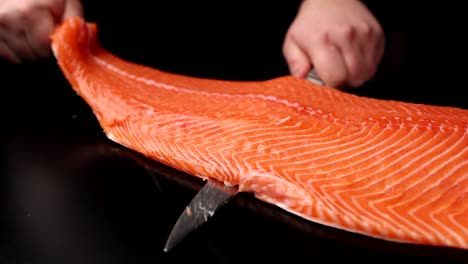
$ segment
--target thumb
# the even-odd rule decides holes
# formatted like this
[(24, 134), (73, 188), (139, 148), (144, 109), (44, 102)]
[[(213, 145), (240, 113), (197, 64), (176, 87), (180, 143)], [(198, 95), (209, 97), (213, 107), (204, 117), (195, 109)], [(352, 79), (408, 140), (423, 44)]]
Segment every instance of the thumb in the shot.
[(306, 77), (311, 68), (311, 64), (307, 55), (297, 44), (296, 42), (289, 37), (286, 37), (283, 46), (283, 54), (287, 62), (290, 73), (294, 76), (304, 78)]
[(82, 17), (83, 15), (83, 9), (80, 0), (65, 0), (65, 4), (64, 9), (62, 20), (69, 19), (67, 18)]

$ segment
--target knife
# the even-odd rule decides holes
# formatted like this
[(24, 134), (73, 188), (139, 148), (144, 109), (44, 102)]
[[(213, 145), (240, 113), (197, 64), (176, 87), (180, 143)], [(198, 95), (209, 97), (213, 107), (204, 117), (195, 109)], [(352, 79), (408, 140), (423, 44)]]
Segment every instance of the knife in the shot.
[(308, 80), (312, 82), (320, 85), (324, 85), (324, 83), (322, 79), (320, 78), (315, 69), (312, 69), (308, 74), (306, 78)]
[(233, 197), (238, 193), (238, 188), (234, 186), (230, 187), (226, 186), (226, 185), (215, 180), (207, 180), (207, 182), (204, 186), (196, 195), (181, 214), (173, 228), (164, 247), (164, 251), (167, 252), (178, 244), (188, 235), (194, 231), (211, 217)]
[[(208, 179), (207, 182), (200, 190), (192, 200), (186, 207), (179, 217), (170, 234), (165, 245), (164, 250), (166, 252), (170, 251), (186, 237), (209, 219), (235, 196), (238, 192), (238, 187), (228, 187), (224, 184), (214, 180)], [(313, 68), (307, 75), (306, 79), (320, 85), (324, 85), (324, 83)]]

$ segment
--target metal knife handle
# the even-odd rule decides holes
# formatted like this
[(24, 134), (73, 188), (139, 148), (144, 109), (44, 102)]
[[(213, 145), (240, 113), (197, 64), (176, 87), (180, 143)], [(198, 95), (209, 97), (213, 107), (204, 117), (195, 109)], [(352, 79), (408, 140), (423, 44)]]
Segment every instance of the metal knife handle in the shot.
[(315, 70), (316, 69), (312, 69), (308, 74), (306, 78), (308, 80), (312, 82), (316, 83), (320, 85), (324, 85), (324, 83), (323, 81), (319, 76)]

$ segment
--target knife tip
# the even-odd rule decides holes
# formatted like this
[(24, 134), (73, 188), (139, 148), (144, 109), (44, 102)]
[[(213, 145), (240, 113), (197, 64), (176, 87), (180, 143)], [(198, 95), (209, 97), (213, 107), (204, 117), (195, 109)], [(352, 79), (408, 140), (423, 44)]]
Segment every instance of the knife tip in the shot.
[(163, 251), (166, 253), (172, 250), (182, 239), (179, 237), (174, 237), (174, 233), (171, 232), (170, 236), (169, 237), (164, 246)]
[(169, 243), (166, 243), (166, 244), (163, 249), (163, 250), (165, 253), (169, 252), (172, 248), (173, 247), (167, 244)]
[(167, 252), (178, 245), (183, 239), (205, 222), (213, 215), (213, 213), (224, 205), (237, 193), (237, 189), (225, 187), (225, 185), (221, 183), (213, 181), (208, 181), (206, 185), (201, 189), (186, 208), (180, 215), (175, 225), (170, 233), (164, 248), (164, 252)]

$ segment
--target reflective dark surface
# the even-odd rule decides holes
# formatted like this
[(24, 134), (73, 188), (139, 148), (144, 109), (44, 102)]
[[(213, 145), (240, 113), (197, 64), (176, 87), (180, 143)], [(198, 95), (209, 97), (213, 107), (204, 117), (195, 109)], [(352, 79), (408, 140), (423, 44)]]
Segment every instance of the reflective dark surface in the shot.
[[(353, 261), (440, 263), (468, 263), (468, 251), (453, 249), (392, 243), (342, 231), (305, 221), (273, 206), (261, 202), (246, 194), (238, 195), (207, 223), (171, 252), (164, 253), (163, 248), (170, 231), (184, 207), (203, 185), (202, 181), (147, 159), (107, 140), (88, 106), (78, 97), (65, 80), (52, 59), (36, 63), (16, 66), (1, 64), (2, 122), (0, 213), (0, 263), (199, 263), (241, 263), (248, 260), (267, 262), (275, 260), (293, 263), (330, 263), (338, 260)], [(378, 97), (456, 106), (467, 108), (466, 84), (459, 75), (444, 79), (423, 78), (432, 67), (421, 49), (414, 49), (411, 60), (396, 70), (389, 57), (381, 75), (357, 93)], [(228, 56), (223, 64), (216, 55), (206, 56), (202, 68), (193, 69), (190, 63), (179, 66), (176, 62), (184, 61), (184, 56), (176, 56), (171, 63), (168, 55), (158, 62), (155, 57), (148, 57), (148, 64), (187, 73), (231, 79), (261, 79), (285, 73), (285, 67), (275, 49), (254, 58), (257, 48), (253, 48), (234, 60)], [(133, 41), (119, 42), (128, 30), (108, 27), (103, 34), (108, 47), (138, 61), (145, 62)], [(112, 21), (96, 11), (92, 16), (106, 25), (112, 25)], [(260, 67), (262, 58), (271, 54), (271, 58), (264, 68)], [(152, 54), (177, 54), (178, 49), (163, 52), (155, 50)], [(250, 68), (242, 68), (242, 59), (252, 61)], [(199, 58), (196, 54), (186, 60), (194, 64)], [(453, 57), (441, 58), (438, 62), (453, 62)], [(267, 34), (273, 41), (281, 32)], [(443, 74), (450, 71), (442, 68)], [(115, 25), (124, 24), (116, 20)], [(432, 73), (429, 77), (438, 77)]]

